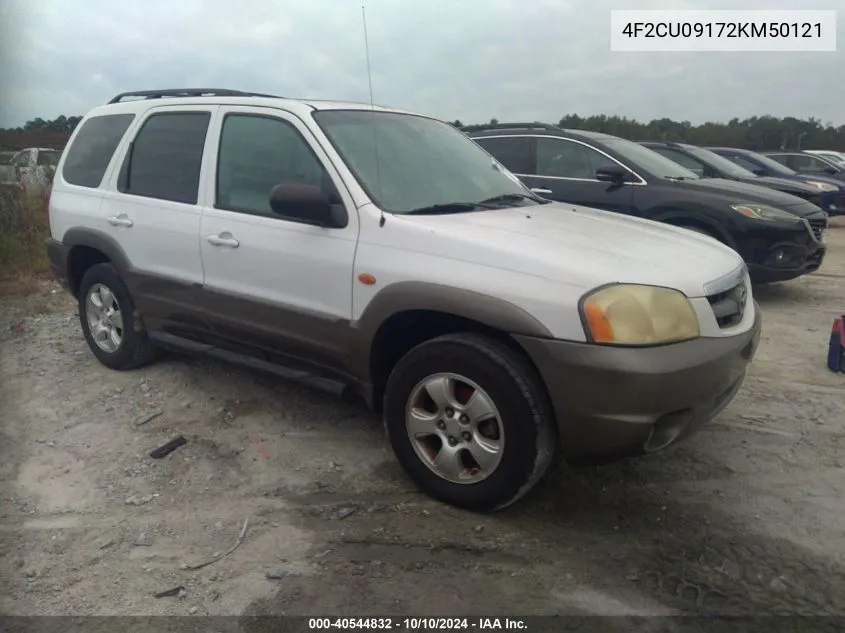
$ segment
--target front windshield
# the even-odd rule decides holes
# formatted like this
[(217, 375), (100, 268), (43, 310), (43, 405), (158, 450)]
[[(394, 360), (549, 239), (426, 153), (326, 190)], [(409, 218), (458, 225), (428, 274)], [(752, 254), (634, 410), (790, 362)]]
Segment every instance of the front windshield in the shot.
[(532, 196), (530, 190), (474, 142), (453, 126), (440, 121), (419, 116), (371, 110), (324, 110), (313, 113), (315, 119), (375, 204), (387, 212), (400, 214), (437, 205), (447, 205), (451, 203), (475, 203), (502, 196)]
[(824, 153), (820, 154), (821, 157), (830, 161), (834, 163), (839, 166), (845, 167), (845, 157), (835, 153)]
[(755, 178), (756, 174), (719, 155), (709, 150), (701, 148), (693, 148), (688, 150), (693, 155), (714, 168), (731, 176), (739, 178)]
[(783, 164), (765, 155), (755, 153), (751, 155), (755, 161), (763, 165), (767, 169), (777, 174), (788, 176), (796, 175), (798, 173)]
[(667, 179), (696, 180), (700, 178), (693, 172), (683, 167), (672, 160), (661, 155), (646, 147), (634, 142), (619, 138), (602, 139), (603, 144), (632, 163), (634, 168), (639, 167), (657, 177)]

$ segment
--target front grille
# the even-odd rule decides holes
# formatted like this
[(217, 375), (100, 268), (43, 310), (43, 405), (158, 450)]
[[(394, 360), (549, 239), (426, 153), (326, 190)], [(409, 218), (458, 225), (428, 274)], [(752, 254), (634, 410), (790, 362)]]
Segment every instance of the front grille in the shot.
[(810, 232), (816, 241), (821, 242), (823, 238), (824, 232), (827, 227), (827, 218), (821, 218), (817, 219), (808, 219), (807, 222)]
[(723, 329), (737, 325), (742, 321), (746, 307), (748, 294), (747, 289), (744, 283), (741, 283), (727, 291), (709, 296), (707, 297), (710, 304), (719, 327)]

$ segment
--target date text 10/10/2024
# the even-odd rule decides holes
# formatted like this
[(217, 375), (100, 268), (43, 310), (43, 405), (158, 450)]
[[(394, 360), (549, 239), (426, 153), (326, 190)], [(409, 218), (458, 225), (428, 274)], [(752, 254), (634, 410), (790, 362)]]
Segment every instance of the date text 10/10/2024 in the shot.
[(477, 618), (404, 617), (354, 617), (350, 618), (308, 618), (308, 630), (383, 630), (406, 631), (444, 630), (527, 630), (527, 625), (522, 619), (516, 618), (483, 617)]

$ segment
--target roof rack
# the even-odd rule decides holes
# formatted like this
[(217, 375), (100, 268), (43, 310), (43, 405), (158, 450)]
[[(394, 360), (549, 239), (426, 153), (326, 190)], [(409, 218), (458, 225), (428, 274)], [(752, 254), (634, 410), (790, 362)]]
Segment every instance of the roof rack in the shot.
[(491, 130), (516, 129), (533, 129), (560, 130), (560, 126), (539, 122), (515, 122), (512, 123), (477, 124), (461, 126), (461, 129), (474, 131)]
[(192, 97), (215, 96), (261, 97), (272, 98), (281, 98), (275, 95), (247, 92), (229, 89), (203, 88), (196, 89), (190, 88), (184, 89), (170, 89), (135, 91), (127, 92), (118, 94), (107, 103), (112, 104), (119, 103), (130, 97), (135, 97), (143, 99), (158, 99), (164, 97)]

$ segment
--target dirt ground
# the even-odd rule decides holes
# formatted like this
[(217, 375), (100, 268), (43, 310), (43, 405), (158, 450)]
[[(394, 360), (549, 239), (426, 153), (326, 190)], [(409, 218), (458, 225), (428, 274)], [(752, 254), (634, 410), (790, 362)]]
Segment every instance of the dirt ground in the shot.
[[(414, 490), (393, 459), (379, 423), (362, 408), (278, 379), (224, 365), (173, 356), (139, 372), (115, 373), (98, 364), (85, 346), (72, 302), (53, 283), (43, 282), (28, 299), (3, 298), (0, 317), (0, 612), (19, 615), (265, 614), (352, 615), (395, 614), (669, 614), (674, 613), (845, 614), (845, 375), (827, 371), (825, 361), (832, 318), (845, 312), (845, 219), (838, 219), (829, 232), (830, 251), (821, 273), (756, 290), (765, 317), (762, 345), (742, 391), (732, 405), (690, 441), (657, 455), (600, 467), (571, 469), (561, 466), (531, 495), (504, 513), (480, 517), (436, 503)], [(150, 459), (148, 451), (181, 433), (189, 442), (161, 460)], [(250, 520), (242, 542), (231, 554), (196, 571), (189, 568), (235, 546), (246, 519)], [(184, 586), (181, 596), (155, 599), (153, 593)], [(134, 424), (153, 411), (162, 414), (141, 425)]]

